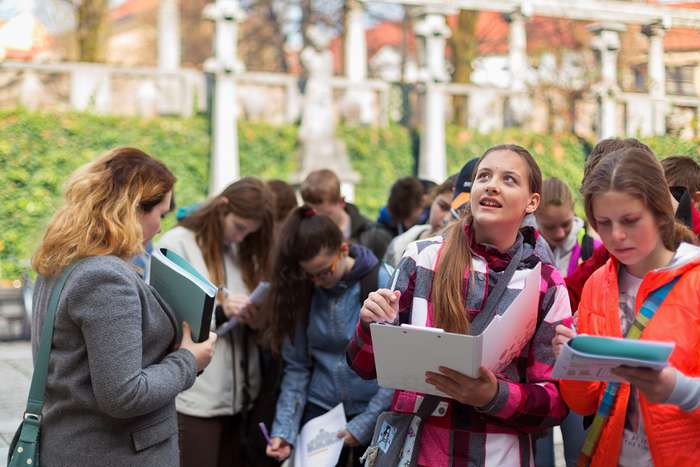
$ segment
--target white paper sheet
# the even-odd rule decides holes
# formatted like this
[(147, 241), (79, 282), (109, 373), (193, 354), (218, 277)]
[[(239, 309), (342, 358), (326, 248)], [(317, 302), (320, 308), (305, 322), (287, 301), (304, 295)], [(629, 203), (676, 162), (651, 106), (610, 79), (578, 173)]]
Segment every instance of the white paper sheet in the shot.
[[(560, 379), (591, 381), (627, 382), (610, 371), (622, 365), (660, 370), (668, 366), (668, 360), (660, 361), (653, 361), (628, 358), (600, 356), (577, 351), (568, 345), (564, 345), (553, 369), (552, 377)], [(670, 355), (674, 347), (675, 343), (654, 342), (650, 344), (666, 346)], [(638, 341), (637, 343), (643, 345), (651, 342), (645, 341)]]
[(294, 455), (294, 467), (333, 467), (338, 463), (343, 445), (343, 440), (337, 437), (337, 433), (346, 428), (347, 422), (342, 403), (322, 415), (310, 420), (304, 425), (297, 439)]
[(435, 387), (425, 382), (425, 371), (438, 372), (438, 366), (449, 367), (470, 377), (478, 377), (480, 367), (484, 366), (495, 372), (500, 371), (518, 355), (534, 334), (538, 311), (540, 276), (540, 264), (532, 270), (522, 273), (522, 280), (526, 282), (523, 289), (503, 314), (494, 318), (481, 335), (473, 336), (443, 332), (439, 329), (414, 326), (395, 326), (372, 323), (371, 328), (375, 362), (379, 384), (385, 387), (443, 396)]

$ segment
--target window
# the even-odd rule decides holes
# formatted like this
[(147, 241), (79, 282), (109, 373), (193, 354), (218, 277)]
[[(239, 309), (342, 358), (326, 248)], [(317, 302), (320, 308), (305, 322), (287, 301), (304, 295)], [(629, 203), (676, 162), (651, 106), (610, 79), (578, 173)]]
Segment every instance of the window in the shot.
[(695, 82), (694, 77), (695, 71), (695, 67), (691, 65), (687, 66), (677, 66), (667, 67), (666, 72), (666, 93), (672, 95), (696, 95)]

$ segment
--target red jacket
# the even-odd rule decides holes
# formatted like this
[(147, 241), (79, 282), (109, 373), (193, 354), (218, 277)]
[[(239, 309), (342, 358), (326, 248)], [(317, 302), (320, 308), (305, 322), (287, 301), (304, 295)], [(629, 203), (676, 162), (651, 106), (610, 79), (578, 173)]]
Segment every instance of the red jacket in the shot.
[(572, 313), (578, 309), (582, 291), (586, 282), (596, 270), (603, 266), (610, 257), (609, 251), (601, 244), (594, 252), (592, 256), (580, 264), (573, 273), (565, 278), (565, 282), (569, 295)]
[[(676, 345), (670, 359), (671, 365), (687, 375), (695, 377), (700, 376), (700, 248), (682, 243), (671, 265), (650, 272), (645, 275), (638, 291), (635, 307), (637, 312), (650, 292), (667, 283), (677, 276), (682, 276), (661, 305), (641, 336), (641, 340), (673, 341)], [(700, 409), (690, 412), (684, 412), (675, 405), (649, 403), (640, 392), (640, 405), (651, 454), (655, 467), (673, 467), (696, 466), (700, 457)], [(619, 311), (618, 262), (612, 257), (604, 266), (594, 272), (584, 287), (578, 314), (578, 333), (622, 337)], [(629, 385), (622, 384), (612, 411), (593, 456), (592, 467), (617, 465), (621, 449), (627, 403), (630, 395)], [(590, 415), (596, 411), (606, 385), (602, 382), (570, 381), (560, 381), (560, 388), (565, 400), (572, 410), (583, 415)]]

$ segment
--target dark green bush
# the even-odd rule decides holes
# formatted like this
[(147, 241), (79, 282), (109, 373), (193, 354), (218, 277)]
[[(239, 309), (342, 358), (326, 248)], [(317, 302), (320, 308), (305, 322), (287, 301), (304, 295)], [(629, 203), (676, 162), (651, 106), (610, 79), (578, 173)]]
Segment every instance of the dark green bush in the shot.
[[(2, 229), (0, 233), (0, 279), (16, 278), (26, 266), (49, 218), (60, 202), (61, 192), (68, 177), (76, 168), (112, 148), (125, 145), (136, 146), (164, 161), (177, 176), (176, 199), (179, 206), (204, 200), (207, 189), (209, 142), (206, 119), (199, 117), (189, 119), (171, 118), (146, 119), (98, 116), (78, 113), (47, 114), (0, 110), (0, 214)], [(356, 205), (372, 219), (384, 203), (391, 183), (397, 178), (412, 174), (411, 146), (408, 132), (402, 127), (392, 126), (387, 128), (339, 128), (338, 135), (346, 144), (353, 168), (363, 177), (356, 188)], [(448, 172), (455, 173), (468, 160), (496, 143), (513, 142), (529, 148), (537, 159), (545, 176), (557, 175), (570, 185), (577, 196), (584, 158), (580, 143), (571, 135), (544, 135), (512, 130), (483, 134), (450, 126), (447, 131)], [(262, 123), (239, 122), (239, 146), (241, 174), (286, 179), (299, 167), (296, 144), (297, 126), (274, 126)], [(668, 137), (645, 140), (662, 155), (687, 154), (697, 157), (700, 145), (697, 141), (682, 141)], [(164, 224), (164, 230), (174, 223), (173, 215)]]

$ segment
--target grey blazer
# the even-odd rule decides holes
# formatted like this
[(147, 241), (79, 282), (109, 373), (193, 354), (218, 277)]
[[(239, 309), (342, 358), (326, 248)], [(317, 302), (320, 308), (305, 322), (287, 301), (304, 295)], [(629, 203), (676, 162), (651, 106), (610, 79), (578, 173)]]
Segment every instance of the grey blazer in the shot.
[[(172, 351), (176, 334), (174, 318), (160, 298), (126, 262), (114, 256), (90, 257), (80, 262), (67, 281), (59, 302), (50, 357), (40, 442), (40, 459), (43, 466), (179, 466), (179, 458), (175, 396), (193, 384), (196, 376), (196, 362), (194, 356), (187, 350)], [(52, 288), (57, 278), (46, 278), (39, 276), (35, 287), (32, 344), (35, 357), (38, 350), (39, 336)]]

